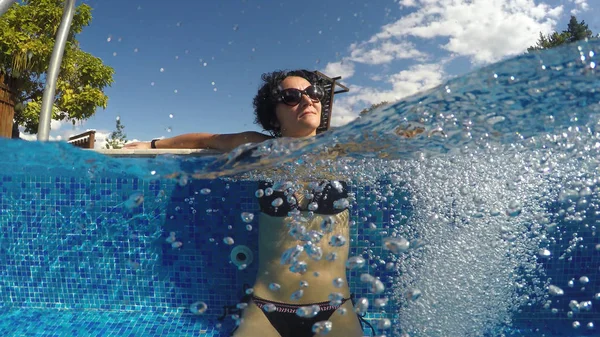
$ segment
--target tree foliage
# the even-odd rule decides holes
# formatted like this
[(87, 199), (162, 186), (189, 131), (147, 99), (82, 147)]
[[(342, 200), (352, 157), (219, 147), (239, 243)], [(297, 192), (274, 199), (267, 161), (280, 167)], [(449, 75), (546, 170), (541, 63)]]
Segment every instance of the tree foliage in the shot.
[(570, 43), (593, 37), (593, 33), (588, 27), (584, 20), (578, 22), (575, 16), (571, 16), (567, 29), (561, 32), (562, 33), (554, 32), (545, 37), (541, 32), (536, 45), (529, 47), (526, 51), (531, 52), (537, 50), (553, 48), (566, 43)]
[(126, 135), (123, 131), (124, 127), (122, 123), (121, 122), (120, 118), (116, 118), (116, 127), (115, 131), (112, 132), (107, 140), (106, 145), (106, 149), (118, 149), (122, 148), (126, 141)]
[[(25, 126), (26, 132), (37, 133), (46, 74), (55, 42), (55, 38), (62, 16), (64, 0), (25, 0), (13, 5), (0, 19), (0, 79), (8, 83), (17, 103), (15, 107), (15, 124)], [(69, 34), (58, 78), (52, 116), (54, 120), (69, 120), (73, 122), (91, 117), (98, 107), (106, 108), (108, 99), (103, 90), (112, 84), (114, 71), (111, 67), (104, 65), (101, 59), (81, 50), (76, 37), (92, 20), (91, 7), (86, 4), (81, 4), (76, 8)]]

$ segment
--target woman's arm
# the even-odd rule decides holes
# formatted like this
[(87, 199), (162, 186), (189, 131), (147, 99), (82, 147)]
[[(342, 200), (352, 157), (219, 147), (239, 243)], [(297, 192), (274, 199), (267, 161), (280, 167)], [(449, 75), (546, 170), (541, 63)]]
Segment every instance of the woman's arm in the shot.
[[(224, 152), (228, 152), (240, 145), (248, 143), (259, 143), (272, 138), (272, 137), (253, 131), (241, 132), (243, 133), (225, 134), (193, 133), (176, 136), (155, 141), (155, 145), (157, 149), (173, 149), (177, 148), (196, 149), (212, 149)], [(138, 143), (125, 144), (124, 148), (150, 148), (150, 143)]]

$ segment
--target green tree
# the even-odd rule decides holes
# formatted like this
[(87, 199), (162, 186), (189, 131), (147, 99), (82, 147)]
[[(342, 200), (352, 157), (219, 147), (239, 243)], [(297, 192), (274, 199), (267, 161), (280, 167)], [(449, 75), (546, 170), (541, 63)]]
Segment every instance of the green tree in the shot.
[(530, 52), (537, 50), (553, 48), (562, 44), (575, 42), (587, 38), (592, 38), (593, 34), (584, 20), (578, 22), (575, 16), (571, 16), (567, 29), (561, 32), (562, 33), (554, 32), (545, 37), (541, 32), (537, 44), (526, 49)]
[(123, 131), (124, 127), (122, 123), (121, 122), (119, 117), (117, 117), (116, 122), (116, 127), (115, 131), (112, 132), (107, 140), (106, 145), (106, 149), (118, 149), (122, 148), (126, 141), (126, 135)]
[[(18, 134), (18, 125), (24, 126), (27, 133), (37, 133), (45, 78), (55, 41), (55, 35), (61, 22), (64, 0), (24, 0), (13, 5), (0, 19), (0, 80), (8, 85), (10, 94), (15, 104), (13, 135)], [(111, 67), (104, 65), (101, 59), (81, 50), (75, 36), (92, 21), (91, 7), (86, 4), (81, 4), (76, 8), (69, 34), (58, 78), (52, 113), (52, 120), (71, 120), (74, 125), (77, 120), (84, 120), (92, 116), (98, 107), (106, 108), (108, 99), (102, 90), (112, 84), (114, 71)]]

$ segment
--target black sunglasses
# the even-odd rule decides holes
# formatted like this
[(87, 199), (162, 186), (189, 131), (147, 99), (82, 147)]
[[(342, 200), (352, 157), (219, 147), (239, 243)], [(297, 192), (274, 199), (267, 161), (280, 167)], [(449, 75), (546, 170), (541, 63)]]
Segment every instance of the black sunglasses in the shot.
[(323, 99), (324, 94), (322, 89), (320, 87), (311, 85), (303, 90), (298, 89), (294, 88), (290, 88), (279, 91), (277, 98), (277, 101), (285, 104), (289, 106), (294, 106), (298, 105), (301, 101), (303, 95), (307, 95), (312, 101), (316, 103)]

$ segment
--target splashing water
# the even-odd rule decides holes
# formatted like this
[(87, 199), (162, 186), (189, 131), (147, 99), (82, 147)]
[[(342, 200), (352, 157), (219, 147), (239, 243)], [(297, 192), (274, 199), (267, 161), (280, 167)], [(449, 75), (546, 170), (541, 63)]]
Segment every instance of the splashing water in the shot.
[[(145, 161), (107, 158), (98, 154), (79, 151), (64, 144), (26, 144), (31, 151), (22, 151), (22, 143), (3, 141), (0, 150), (5, 171), (43, 172), (67, 169), (90, 179), (105, 172), (125, 172), (147, 180), (164, 178), (177, 171), (184, 180), (236, 175), (237, 180), (257, 180), (266, 177), (265, 167), (282, 182), (298, 179), (317, 180), (325, 173), (332, 181), (347, 180), (357, 189), (370, 185), (369, 200), (340, 200), (338, 206), (360, 207), (362, 212), (392, 204), (392, 217), (380, 228), (367, 218), (357, 218), (354, 225), (369, 228), (371, 245), (349, 259), (348, 268), (359, 272), (374, 297), (361, 297), (355, 305), (356, 312), (385, 312), (390, 303), (400, 303), (395, 321), (383, 318), (376, 325), (396, 336), (470, 336), (499, 335), (514, 325), (514, 314), (523, 310), (540, 311), (567, 319), (573, 329), (595, 329), (593, 322), (584, 320), (584, 313), (597, 313), (600, 275), (597, 265), (570, 276), (574, 282), (555, 284), (550, 262), (573, 263), (573, 255), (598, 256), (597, 221), (600, 208), (598, 167), (600, 163), (600, 77), (590, 63), (600, 51), (600, 41), (591, 41), (518, 57), (452, 80), (442, 86), (382, 108), (347, 125), (311, 139), (296, 140), (282, 139), (242, 146), (223, 156), (196, 158), (175, 161), (161, 157)], [(322, 259), (318, 245), (343, 246), (357, 244), (338, 234), (333, 218), (326, 218), (320, 226), (329, 239), (319, 242), (322, 235), (295, 232), (309, 243), (289, 250), (280, 262), (291, 265), (291, 272), (306, 273), (306, 263), (295, 259), (306, 252), (315, 260)], [(120, 203), (131, 213), (147, 203), (137, 194)], [(299, 317), (315, 316), (319, 307), (304, 307), (298, 312)], [(204, 302), (196, 302), (189, 310), (201, 316), (207, 308)], [(240, 215), (244, 225), (254, 220), (252, 212)], [(166, 242), (181, 243), (174, 232)], [(330, 324), (322, 323), (315, 328), (326, 332)], [(273, 190), (259, 190), (255, 196), (269, 195)], [(410, 204), (411, 212), (402, 211), (401, 204)], [(235, 239), (225, 236), (224, 244), (233, 244)], [(271, 291), (280, 291), (279, 284), (272, 283)], [(206, 187), (199, 192), (205, 196), (212, 192)], [(0, 216), (10, 218), (10, 211), (3, 211)], [(341, 287), (343, 279), (330, 280)], [(324, 259), (333, 260), (337, 255), (328, 254)], [(300, 298), (303, 290), (298, 290), (294, 298)], [(362, 270), (369, 267), (381, 274)]]

